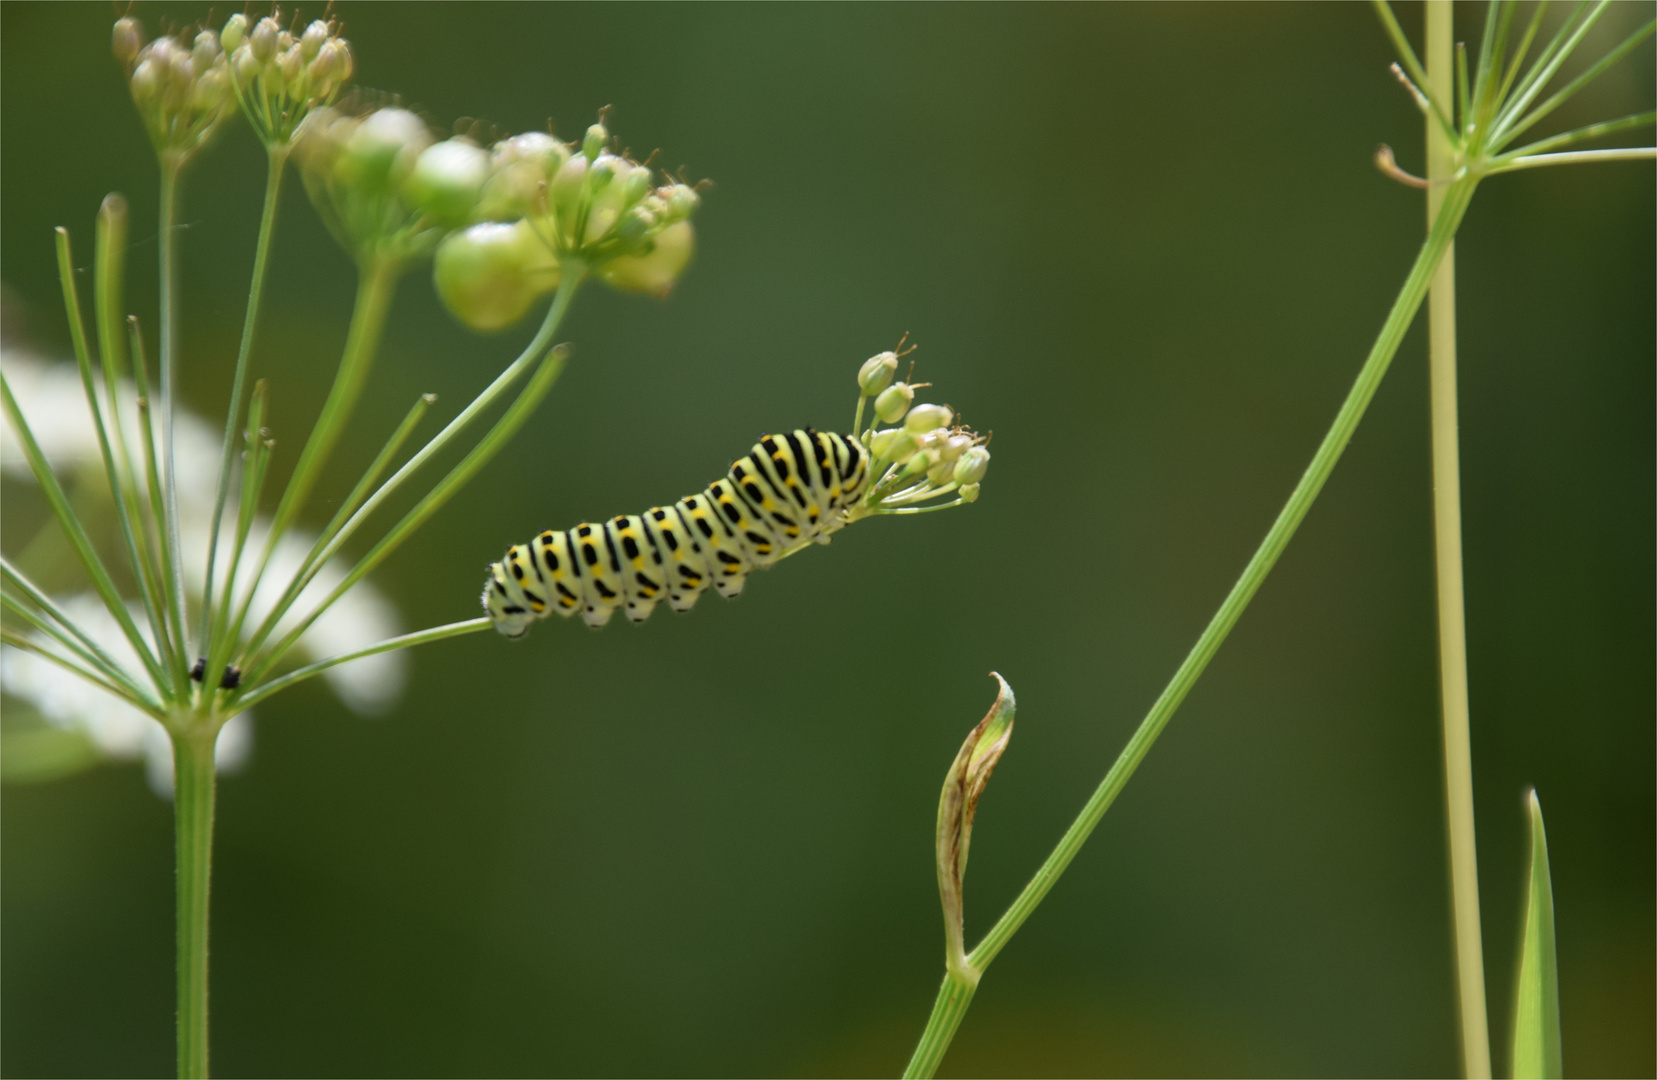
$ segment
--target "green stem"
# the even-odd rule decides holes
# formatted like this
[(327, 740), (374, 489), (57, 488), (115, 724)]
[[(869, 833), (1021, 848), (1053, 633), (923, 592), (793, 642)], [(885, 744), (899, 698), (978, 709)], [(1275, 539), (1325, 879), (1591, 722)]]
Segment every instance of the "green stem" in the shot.
[(325, 460), (340, 434), (365, 380), (383, 334), (384, 326), (400, 266), (392, 260), (373, 260), (360, 265), (358, 289), (344, 350), (331, 390), (275, 512), (258, 564), (247, 585), (233, 625), (226, 632), (231, 642), (238, 642), (252, 603), (281, 536), (299, 514)]
[[(1442, 720), (1449, 853), (1463, 1074), (1470, 1078), (1489, 1078), (1491, 1070), (1478, 897), (1462, 566), (1456, 354), (1455, 254), (1453, 242), (1447, 246), (1429, 291), (1429, 330), (1432, 466)], [(1428, 68), (1434, 79), (1449, 77), (1453, 66), (1452, 0), (1428, 0), (1426, 7), (1426, 48)], [(1426, 125), (1428, 180), (1445, 180), (1456, 171), (1455, 148), (1433, 124)], [(1447, 191), (1443, 184), (1427, 188), (1427, 224), (1430, 231), (1442, 213)]]
[[(981, 973), (1001, 951), (1054, 886), (1134, 772), (1239, 619), (1300, 525), (1353, 435), (1419, 307), (1468, 206), (1477, 180), (1469, 177), (1447, 185), (1442, 211), (1423, 245), (1356, 380), (1302, 478), (1227, 597), (1092, 796), (1029, 883), (966, 960), (970, 968)], [(940, 1025), (958, 1024), (961, 1005), (936, 1008), (921, 1041), (923, 1047), (938, 1039), (948, 1043)]]
[[(287, 143), (277, 143), (268, 148), (268, 172), (260, 227), (256, 244), (252, 277), (225, 425), (220, 468), (209, 535), (200, 639), (205, 650), (211, 651), (213, 630), (215, 569), (219, 535), (233, 467), (245, 377), (264, 288), (264, 280), (288, 151)], [(234, 582), (226, 581), (227, 591)]]
[(903, 1073), (904, 1080), (916, 1080), (933, 1077), (970, 1004), (976, 989), (976, 983), (958, 972), (948, 971), (940, 987), (933, 1010), (921, 1039)]
[(209, 900), (215, 792), (214, 747), (219, 725), (214, 723), (172, 731), (175, 777), (177, 1004), (177, 1068), (180, 1079), (208, 1077), (208, 956)]
[(177, 258), (176, 229), (178, 189), (183, 160), (164, 157), (161, 172), (159, 226), (159, 319), (161, 422), (161, 458), (163, 519), (159, 524), (166, 596), (176, 636), (173, 675), (181, 694), (188, 689), (189, 644), (187, 634), (176, 479), (174, 426), (177, 352)]
[(369, 656), (490, 629), (494, 623), (487, 617), (478, 617), (388, 639), (354, 651), (326, 658), (300, 668), (261, 686), (237, 702), (235, 708), (244, 710), (289, 687), (343, 663)]
[(1485, 176), (1539, 167), (1566, 164), (1583, 164), (1627, 160), (1657, 160), (1657, 147), (1631, 147), (1598, 150), (1572, 151), (1558, 153), (1533, 155), (1511, 159), (1507, 164), (1487, 170)]

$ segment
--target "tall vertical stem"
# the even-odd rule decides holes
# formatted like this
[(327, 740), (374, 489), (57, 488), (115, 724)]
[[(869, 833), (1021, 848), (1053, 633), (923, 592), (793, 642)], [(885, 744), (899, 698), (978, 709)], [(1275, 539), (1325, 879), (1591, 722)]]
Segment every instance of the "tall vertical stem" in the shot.
[[(215, 570), (219, 536), (233, 468), (236, 437), (240, 432), (239, 420), (247, 367), (264, 288), (264, 281), (282, 181), (289, 149), (287, 144), (279, 143), (269, 147), (267, 182), (259, 232), (257, 238), (249, 296), (236, 363), (222, 446), (221, 459), (208, 547), (200, 636), (204, 652), (212, 652)], [(226, 581), (227, 594), (235, 582)]]
[[(1480, 1080), (1491, 1076), (1478, 893), (1470, 735), (1462, 563), (1457, 404), (1454, 244), (1439, 265), (1429, 292), (1431, 430), (1438, 624), (1447, 823), (1463, 1075)], [(1426, 7), (1426, 55), (1429, 80), (1443, 101), (1454, 84), (1452, 0), (1428, 0)], [(1446, 181), (1457, 168), (1454, 149), (1440, 127), (1430, 119), (1426, 125), (1429, 180)], [(1430, 231), (1439, 214), (1448, 185), (1439, 182), (1427, 190), (1427, 223)]]
[(172, 732), (175, 774), (177, 1006), (177, 1068), (180, 1079), (208, 1077), (208, 922), (215, 793), (214, 746), (219, 724), (204, 724), (192, 718), (188, 727)]
[(976, 989), (976, 981), (951, 968), (947, 971), (935, 1002), (934, 1010), (903, 1074), (904, 1080), (923, 1080), (934, 1076), (970, 1004)]

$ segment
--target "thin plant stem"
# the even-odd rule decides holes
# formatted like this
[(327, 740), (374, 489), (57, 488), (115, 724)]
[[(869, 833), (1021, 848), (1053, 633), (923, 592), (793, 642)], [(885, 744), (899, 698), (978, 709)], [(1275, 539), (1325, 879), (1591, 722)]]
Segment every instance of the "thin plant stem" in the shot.
[[(1511, 126), (1501, 129), (1495, 145), (1498, 149), (1548, 115), (1628, 54), (1652, 34), (1657, 25), (1657, 21), (1648, 21), (1615, 48), (1542, 104)], [(1510, 119), (1520, 116), (1520, 106), (1516, 106), (1505, 115)]]
[[(1303, 476), (1224, 601), (1107, 774), (1034, 876), (966, 960), (974, 972), (982, 973), (1046, 897), (1138, 767), (1245, 610), (1293, 536), (1333, 470), (1363, 416), (1427, 292), (1429, 284), (1462, 219), (1478, 181), (1469, 176), (1446, 186), (1443, 207), (1352, 387)], [(921, 1040), (922, 1046), (943, 1037), (938, 1025), (960, 1022), (955, 1012), (965, 1004), (935, 1011)]]
[(208, 959), (209, 911), (215, 792), (214, 746), (220, 725), (216, 723), (173, 731), (176, 884), (177, 1018), (177, 1071), (179, 1078), (204, 1078), (208, 1076)]
[(74, 513), (63, 490), (20, 411), (7, 381), (0, 372), (0, 401), (29, 462), (31, 469), (58, 521), (99, 596), (117, 623), (156, 684), (163, 687), (169, 684), (148, 644), (143, 638), (78, 518)]
[(1576, 151), (1528, 156), (1513, 159), (1504, 165), (1487, 170), (1485, 175), (1563, 164), (1586, 164), (1613, 161), (1657, 159), (1657, 147), (1632, 147), (1611, 149)]
[(958, 971), (947, 970), (925, 1030), (902, 1075), (905, 1080), (920, 1080), (934, 1076), (976, 992), (976, 980)]
[(177, 371), (177, 199), (183, 159), (172, 154), (162, 159), (159, 222), (159, 348), (161, 411), (160, 459), (162, 479), (162, 519), (159, 524), (167, 601), (177, 636), (171, 669), (175, 684), (181, 691), (188, 686), (188, 644), (176, 475), (175, 446), (175, 402)]
[(338, 665), (369, 656), (473, 633), (492, 628), (493, 624), (487, 615), (411, 633), (388, 639), (354, 651), (326, 658), (300, 668), (261, 686), (236, 703), (237, 710), (246, 710), (268, 697)]
[(1589, 125), (1540, 140), (1515, 149), (1492, 159), (1492, 168), (1486, 170), (1486, 174), (1500, 171), (1503, 164), (1513, 160), (1556, 150), (1562, 147), (1632, 128), (1651, 124), (1657, 117), (1657, 111), (1649, 111)]
[(280, 539), (298, 515), (359, 394), (383, 334), (384, 325), (397, 278), (397, 264), (388, 260), (371, 259), (360, 264), (358, 287), (346, 342), (333, 385), (282, 496), (264, 542), (262, 553), (249, 580), (233, 626), (226, 632), (233, 643), (238, 640), (251, 606)]
[[(160, 715), (119, 685), (109, 680), (96, 669), (83, 666), (68, 657), (48, 649), (40, 642), (8, 630), (0, 630), (0, 641), (9, 646), (37, 655), (79, 678), (156, 716)], [(5, 606), (15, 611), (14, 602), (9, 597), (5, 598)]]
[(276, 664), (318, 618), (419, 528), (483, 467), (514, 435), (549, 391), (564, 369), (568, 350), (561, 346), (549, 352), (519, 396), (479, 443), (366, 554), (328, 595), (257, 662), (248, 681), (254, 684)]
[[(1442, 724), (1451, 890), (1463, 1075), (1474, 1080), (1487, 1080), (1491, 1074), (1478, 893), (1462, 567), (1456, 359), (1455, 250), (1449, 243), (1431, 284), (1428, 303), (1433, 494)], [(1451, 73), (1453, 61), (1453, 0), (1426, 0), (1426, 48), (1428, 67), (1435, 78)], [(1454, 147), (1433, 124), (1426, 125), (1428, 180), (1444, 180), (1456, 170)], [(1427, 224), (1430, 231), (1443, 211), (1445, 188), (1441, 184), (1427, 188)]]
[(245, 655), (252, 656), (274, 630), (278, 621), (297, 599), (305, 586), (369, 516), (427, 461), (461, 433), (515, 383), (533, 362), (543, 359), (584, 277), (583, 269), (572, 262), (565, 265), (564, 276), (539, 330), (517, 359), (440, 432), (398, 469), (327, 541), (325, 545), (308, 557), (306, 570), (297, 576), (251, 637)]
[(95, 674), (96, 681), (106, 689), (148, 710), (159, 707), (152, 697), (145, 694), (118, 668), (105, 663), (100, 657), (78, 641), (60, 625), (41, 617), (9, 593), (0, 590), (0, 605), (28, 624), (33, 629), (50, 637), (73, 655)]
[[(236, 440), (241, 431), (238, 422), (242, 409), (243, 388), (264, 288), (264, 281), (289, 146), (284, 142), (269, 146), (267, 180), (259, 232), (256, 244), (250, 288), (225, 424), (220, 466), (209, 536), (200, 637), (205, 646), (211, 646), (215, 605), (213, 601), (218, 540), (232, 475)], [(233, 583), (226, 581), (227, 593)]]

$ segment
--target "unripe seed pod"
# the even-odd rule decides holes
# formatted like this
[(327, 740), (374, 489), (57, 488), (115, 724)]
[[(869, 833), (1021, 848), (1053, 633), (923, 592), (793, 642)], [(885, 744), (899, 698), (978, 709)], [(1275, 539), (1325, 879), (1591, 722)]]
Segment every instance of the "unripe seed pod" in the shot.
[(552, 201), (561, 207), (572, 206), (579, 193), (588, 168), (588, 159), (583, 156), (574, 156), (561, 166), (550, 182), (549, 188)]
[(214, 69), (205, 73), (195, 82), (192, 94), (192, 104), (200, 111), (209, 112), (223, 106), (232, 93), (228, 77), (222, 69)]
[(648, 168), (641, 166), (634, 166), (628, 171), (623, 186), (623, 203), (630, 206), (640, 201), (650, 191), (651, 183), (651, 174)]
[(603, 123), (595, 123), (589, 127), (584, 137), (582, 145), (582, 152), (590, 160), (596, 159), (602, 151), (609, 138), (609, 134)]
[(154, 59), (146, 59), (138, 63), (129, 81), (134, 100), (142, 108), (149, 108), (156, 100), (162, 89), (163, 79), (162, 68)]
[(231, 65), (238, 84), (245, 88), (260, 74), (263, 66), (253, 54), (250, 46), (245, 44), (233, 54)]
[(432, 141), (423, 121), (409, 110), (385, 107), (372, 113), (357, 126), (348, 139), (345, 156), (341, 163), (344, 169), (344, 179), (371, 185), (383, 184), (395, 179), (411, 167), (418, 156)]
[(940, 460), (927, 471), (927, 478), (930, 483), (936, 486), (942, 486), (948, 483), (953, 473), (954, 464), (948, 461)]
[(465, 223), (478, 203), (484, 183), (488, 176), (489, 162), (487, 153), (468, 140), (458, 138), (432, 144), (421, 153), (403, 186), (404, 196), (415, 206), (442, 223), (456, 225)]
[(269, 61), (276, 51), (279, 27), (275, 20), (267, 16), (260, 19), (249, 36), (249, 43), (255, 58), (262, 64)]
[(169, 90), (181, 96), (189, 90), (194, 81), (195, 71), (191, 53), (176, 48), (168, 51), (167, 72)]
[(984, 446), (975, 446), (965, 452), (955, 465), (954, 474), (955, 481), (964, 486), (978, 484), (986, 474), (990, 456), (989, 452)]
[(980, 485), (975, 483), (960, 486), (959, 495), (962, 500), (967, 503), (975, 502), (979, 496), (980, 490)]
[(112, 52), (124, 67), (129, 68), (133, 66), (142, 47), (142, 26), (137, 20), (129, 16), (117, 20), (112, 27)]
[(901, 428), (888, 428), (876, 432), (871, 436), (869, 448), (872, 456), (878, 460), (887, 457), (892, 444), (903, 432)]
[(699, 206), (700, 198), (692, 188), (682, 184), (673, 184), (666, 191), (669, 219), (675, 221), (689, 218)]
[(625, 214), (616, 230), (617, 239), (626, 247), (631, 248), (645, 239), (655, 224), (653, 216), (647, 211), (635, 206)]
[(909, 432), (899, 429), (899, 433), (888, 446), (886, 455), (890, 460), (899, 464), (905, 464), (915, 457), (919, 451), (914, 435)]
[(285, 52), (292, 48), (295, 44), (295, 39), (291, 32), (283, 31), (277, 35), (276, 44), (276, 52), (281, 53)]
[(913, 400), (913, 390), (907, 383), (899, 382), (888, 387), (877, 396), (875, 403), (875, 411), (878, 418), (884, 422), (895, 423), (904, 416)]
[(247, 17), (241, 13), (235, 13), (227, 20), (220, 34), (222, 46), (226, 52), (234, 53), (247, 36)]
[(916, 452), (905, 464), (904, 472), (911, 477), (927, 472), (937, 464), (935, 456), (931, 452), (921, 449)]
[(330, 38), (330, 31), (327, 23), (321, 20), (315, 20), (308, 25), (301, 38), (300, 42), (302, 54), (307, 61), (314, 59), (318, 54), (322, 46)]
[(319, 50), (315, 58), (311, 60), (306, 68), (306, 74), (309, 79), (320, 86), (327, 83), (332, 76), (337, 54), (333, 49), (324, 48)]
[(969, 449), (975, 444), (971, 436), (965, 435), (953, 435), (946, 440), (941, 450), (942, 457), (947, 461), (956, 461)]
[(953, 418), (953, 413), (947, 406), (924, 404), (915, 407), (908, 412), (904, 422), (906, 429), (919, 434), (948, 426)]
[(624, 291), (649, 293), (659, 297), (667, 296), (688, 265), (694, 251), (694, 231), (689, 222), (680, 222), (663, 229), (655, 235), (653, 248), (646, 253), (638, 255), (619, 255), (602, 264), (597, 273), (610, 285)]
[(590, 190), (595, 194), (604, 190), (615, 177), (621, 159), (613, 155), (601, 154), (593, 161), (589, 171), (589, 182)]
[(278, 60), (278, 67), (283, 77), (290, 83), (294, 83), (298, 81), (304, 70), (304, 59), (299, 45), (293, 45), (283, 52)]
[(434, 283), (446, 307), (471, 328), (485, 332), (502, 329), (518, 322), (538, 297), (558, 285), (558, 265), (525, 220), (514, 224), (484, 223), (450, 235), (438, 246), (434, 259)]
[(192, 50), (192, 61), (193, 73), (198, 77), (210, 70), (222, 54), (217, 34), (211, 30), (202, 30), (196, 36)]
[(863, 396), (872, 396), (879, 394), (891, 385), (898, 363), (898, 358), (894, 352), (888, 351), (876, 355), (867, 360), (861, 367), (858, 376), (858, 385)]
[(939, 428), (917, 434), (917, 441), (923, 450), (933, 451), (941, 458), (943, 450), (949, 438), (949, 433), (947, 429)]

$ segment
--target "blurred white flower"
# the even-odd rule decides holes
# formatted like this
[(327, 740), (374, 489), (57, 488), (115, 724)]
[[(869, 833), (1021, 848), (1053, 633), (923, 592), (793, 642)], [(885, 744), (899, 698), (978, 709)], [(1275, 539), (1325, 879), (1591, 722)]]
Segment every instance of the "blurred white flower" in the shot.
[[(22, 650), (0, 646), (0, 673), (7, 693), (32, 704), (50, 724), (82, 732), (106, 757), (145, 758), (151, 783), (170, 793), (172, 761), (168, 742), (160, 726), (142, 712), (52, 664)], [(108, 498), (97, 437), (76, 365), (46, 362), (8, 347), (0, 356), (19, 408), (60, 480), (92, 484)], [(173, 424), (185, 588), (198, 600), (205, 583), (205, 565), (220, 451), (220, 435), (202, 419), (180, 408)], [(402, 632), (396, 607), (372, 585), (362, 581), (319, 618), (299, 639), (298, 649), (312, 659), (360, 648)], [(323, 673), (334, 691), (347, 706), (361, 714), (383, 713), (402, 692), (406, 661), (400, 651), (365, 657)], [(272, 609), (314, 543), (315, 535), (291, 529), (277, 544), (253, 600), (245, 629), (249, 633)], [(94, 593), (58, 599), (68, 615), (143, 682), (144, 670), (116, 623)], [(280, 636), (342, 581), (344, 571), (330, 564), (317, 574), (278, 626)], [(220, 769), (244, 761), (251, 748), (250, 714), (242, 714), (222, 730), (216, 752)], [(33, 484), (33, 475), (10, 423), (0, 414), (0, 475)], [(132, 462), (142, 463), (135, 390), (125, 381), (120, 387), (121, 427)], [(238, 598), (244, 594), (268, 535), (269, 519), (260, 516), (253, 524), (236, 581)], [(236, 494), (232, 492), (220, 538), (217, 565), (227, 569), (234, 536)], [(144, 628), (145, 620), (135, 608), (135, 623)], [(113, 439), (115, 426), (104, 418)]]

